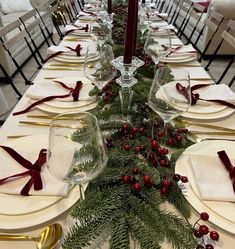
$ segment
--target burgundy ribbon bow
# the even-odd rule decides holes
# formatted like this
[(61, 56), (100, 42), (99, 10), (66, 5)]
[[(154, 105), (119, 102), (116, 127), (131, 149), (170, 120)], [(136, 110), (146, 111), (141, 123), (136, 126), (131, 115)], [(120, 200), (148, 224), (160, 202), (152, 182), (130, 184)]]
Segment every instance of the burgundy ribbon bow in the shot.
[[(192, 106), (196, 104), (198, 100), (202, 100), (204, 101), (216, 103), (222, 105), (235, 109), (235, 105), (226, 101), (217, 99), (202, 99), (198, 93), (193, 93), (193, 91), (194, 91), (201, 88), (206, 87), (212, 85), (210, 84), (198, 84), (191, 87)], [(187, 97), (185, 94), (187, 94), (186, 88), (179, 83), (177, 83), (176, 86), (177, 91)]]
[(11, 178), (16, 178), (25, 176), (30, 175), (31, 177), (29, 180), (22, 189), (20, 193), (20, 194), (24, 196), (28, 196), (30, 188), (34, 185), (34, 190), (41, 190), (43, 187), (41, 176), (40, 174), (41, 168), (45, 163), (46, 161), (46, 155), (47, 151), (46, 149), (42, 149), (40, 150), (38, 158), (34, 164), (27, 160), (10, 147), (4, 146), (0, 146), (3, 149), (14, 159), (25, 168), (29, 169), (28, 170), (24, 172), (17, 174), (12, 175), (2, 179), (0, 179), (0, 185), (6, 183)]
[(68, 94), (60, 95), (55, 95), (46, 97), (35, 102), (29, 106), (25, 109), (21, 111), (13, 113), (13, 116), (19, 115), (25, 113), (26, 113), (32, 109), (34, 107), (40, 104), (45, 102), (50, 101), (57, 98), (64, 98), (68, 97), (72, 95), (73, 99), (73, 101), (78, 101), (81, 88), (82, 88), (83, 83), (81, 81), (77, 81), (75, 88), (70, 87), (66, 86), (63, 82), (58, 81), (54, 81), (54, 82), (59, 84), (64, 88), (68, 90), (69, 90), (69, 92)]
[[(82, 48), (80, 44), (78, 44), (75, 48), (75, 49), (71, 47), (67, 46), (65, 47), (71, 50), (72, 51), (76, 52), (77, 56), (81, 56), (80, 52), (81, 48)], [(45, 63), (51, 59), (63, 53), (67, 53), (64, 51), (59, 51), (47, 57), (44, 61), (44, 63)]]
[(232, 182), (234, 194), (235, 192), (235, 168), (232, 164), (228, 156), (224, 150), (217, 152), (218, 155), (220, 159), (224, 165), (226, 169), (229, 173), (230, 178)]
[(85, 30), (83, 31), (88, 32), (89, 28), (89, 26), (87, 23), (85, 27), (83, 26), (77, 26), (77, 24), (75, 29), (72, 29), (68, 30), (65, 34), (65, 36), (68, 34), (78, 30)]

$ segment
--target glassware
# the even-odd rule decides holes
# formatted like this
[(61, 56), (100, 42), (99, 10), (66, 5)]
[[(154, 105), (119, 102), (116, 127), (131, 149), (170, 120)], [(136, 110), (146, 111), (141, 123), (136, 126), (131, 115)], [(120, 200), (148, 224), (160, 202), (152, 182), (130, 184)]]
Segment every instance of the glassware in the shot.
[(80, 191), (80, 199), (84, 200), (84, 193), (82, 188), (82, 184), (87, 183), (99, 175), (106, 166), (108, 158), (106, 149), (98, 123), (97, 119), (94, 115), (87, 112), (76, 113), (68, 112), (57, 116), (52, 120), (49, 133), (49, 139), (47, 163), (50, 173), (60, 180), (72, 184), (78, 184)]
[[(148, 98), (148, 103), (152, 110), (158, 114), (163, 120), (165, 125), (164, 132), (165, 133), (167, 125), (166, 124), (175, 118), (187, 111), (191, 104), (191, 91), (189, 74), (186, 70), (180, 69), (175, 69), (172, 71), (167, 67), (162, 67), (157, 70), (149, 93)], [(165, 138), (163, 143), (165, 146)], [(154, 130), (154, 124), (153, 127)]]
[(161, 28), (157, 29), (154, 29), (150, 30), (144, 46), (145, 53), (149, 55), (152, 59), (155, 64), (156, 65), (171, 52), (171, 34), (169, 29)]
[(87, 47), (87, 50), (85, 58), (84, 69), (85, 76), (100, 89), (102, 89), (104, 85), (114, 78), (116, 74), (116, 68), (110, 63), (114, 58), (113, 51), (111, 46), (107, 44), (102, 44), (98, 43), (98, 44), (91, 45)]

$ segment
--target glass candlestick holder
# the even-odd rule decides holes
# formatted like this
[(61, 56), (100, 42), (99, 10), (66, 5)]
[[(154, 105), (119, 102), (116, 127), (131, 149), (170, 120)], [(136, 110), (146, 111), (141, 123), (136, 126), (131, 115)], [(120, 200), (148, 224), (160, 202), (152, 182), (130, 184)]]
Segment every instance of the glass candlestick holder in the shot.
[(121, 75), (116, 81), (121, 86), (121, 90), (119, 92), (120, 99), (121, 103), (122, 115), (123, 120), (128, 121), (130, 120), (129, 113), (130, 111), (133, 94), (132, 86), (136, 84), (138, 80), (134, 78), (134, 74), (138, 68), (145, 64), (145, 63), (136, 57), (132, 57), (132, 62), (129, 64), (125, 64), (123, 61), (124, 57), (120, 56), (112, 61), (111, 63), (116, 69), (120, 71)]

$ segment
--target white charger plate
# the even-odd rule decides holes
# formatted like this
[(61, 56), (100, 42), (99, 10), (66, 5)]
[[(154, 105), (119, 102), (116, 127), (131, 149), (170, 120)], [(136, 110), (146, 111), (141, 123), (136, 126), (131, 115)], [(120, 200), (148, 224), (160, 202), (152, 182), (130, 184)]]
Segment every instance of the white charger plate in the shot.
[[(1, 203), (0, 208), (0, 216), (3, 215), (13, 216), (18, 215), (23, 215), (36, 212), (43, 209), (53, 205), (64, 198), (63, 196), (33, 195), (25, 197), (20, 195), (21, 194), (16, 195), (12, 194), (0, 194)], [(7, 142), (5, 145), (13, 148), (17, 151), (22, 150), (27, 154), (33, 143), (33, 151), (37, 152), (42, 148), (47, 148), (48, 144), (48, 136), (40, 134), (41, 135), (36, 135), (24, 137)], [(10, 158), (3, 150), (0, 150), (0, 157), (5, 157)], [(3, 226), (1, 224), (1, 217), (0, 220), (0, 230)], [(27, 179), (23, 179), (22, 178), (23, 182), (27, 182)], [(44, 168), (45, 171), (48, 168)], [(14, 181), (19, 181), (20, 179)], [(46, 167), (46, 165), (42, 166)]]
[[(81, 56), (79, 57), (75, 56), (63, 55), (59, 55), (53, 58), (53, 59), (58, 61), (72, 63), (78, 63), (85, 62), (85, 56)], [(99, 59), (99, 56), (97, 55), (93, 55), (95, 56), (90, 56), (89, 59), (90, 62), (95, 61)]]
[(177, 160), (175, 168), (175, 172), (179, 174), (188, 176), (189, 182), (183, 185), (187, 188), (183, 192), (185, 195), (185, 197), (195, 210), (199, 212), (199, 213), (204, 212), (208, 212), (210, 217), (209, 221), (211, 222), (220, 228), (225, 230), (235, 235), (235, 211), (234, 213), (235, 207), (235, 203), (231, 202), (208, 201), (204, 201), (200, 199), (196, 184), (192, 175), (188, 162), (189, 154), (196, 152), (201, 151), (204, 156), (205, 154), (212, 155), (216, 155), (216, 152), (220, 150), (225, 150), (232, 153), (234, 153), (235, 143), (230, 141), (212, 140), (214, 141), (204, 141), (200, 143), (194, 145), (187, 148), (181, 157)]
[(73, 108), (58, 108), (44, 104), (41, 104), (37, 106), (37, 108), (43, 111), (54, 114), (59, 114), (61, 113), (70, 111), (75, 113), (80, 112), (88, 111), (96, 107), (97, 103), (98, 102), (92, 102), (91, 104), (79, 107)]
[(181, 115), (183, 117), (191, 119), (200, 120), (215, 120), (226, 117), (234, 113), (235, 110), (231, 108), (227, 107), (226, 108), (220, 111), (211, 113), (200, 113), (186, 112)]

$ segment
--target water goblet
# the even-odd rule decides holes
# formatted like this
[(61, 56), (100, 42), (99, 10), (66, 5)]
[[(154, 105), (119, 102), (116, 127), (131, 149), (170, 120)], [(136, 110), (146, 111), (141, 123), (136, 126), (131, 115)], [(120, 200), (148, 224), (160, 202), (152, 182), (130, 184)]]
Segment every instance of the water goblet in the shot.
[(87, 183), (99, 175), (107, 164), (108, 157), (106, 149), (98, 123), (97, 119), (94, 115), (87, 112), (83, 112), (74, 114), (73, 112), (67, 112), (59, 115), (54, 118), (51, 123), (49, 133), (49, 139), (47, 163), (50, 173), (60, 180), (75, 185), (79, 185), (80, 195), (80, 200), (84, 200), (83, 184)]
[(102, 44), (98, 43), (94, 45), (92, 45), (87, 47), (87, 50), (85, 58), (84, 69), (85, 76), (101, 90), (104, 86), (107, 83), (115, 77), (116, 73), (116, 68), (110, 63), (114, 58), (113, 51), (111, 46), (107, 44)]
[[(175, 69), (172, 71), (167, 67), (162, 67), (157, 70), (153, 81), (151, 87), (148, 97), (148, 103), (152, 110), (160, 116), (164, 122), (164, 135), (163, 146), (165, 146), (165, 141), (167, 128), (167, 124), (172, 120), (187, 111), (191, 104), (191, 92), (189, 74), (186, 70), (182, 69)], [(152, 129), (152, 136), (154, 136), (154, 124)]]
[(152, 29), (150, 30), (144, 46), (145, 53), (149, 55), (155, 64), (156, 65), (170, 53), (171, 49), (171, 34), (169, 29), (157, 28), (159, 29)]

